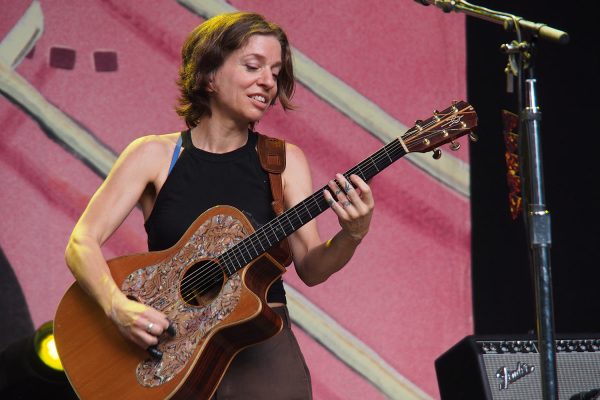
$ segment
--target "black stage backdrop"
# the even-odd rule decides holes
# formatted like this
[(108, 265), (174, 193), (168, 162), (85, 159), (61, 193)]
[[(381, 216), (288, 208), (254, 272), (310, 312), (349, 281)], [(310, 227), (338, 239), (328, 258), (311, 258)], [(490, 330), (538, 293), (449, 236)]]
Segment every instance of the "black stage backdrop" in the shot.
[[(600, 263), (597, 253), (600, 248), (600, 146), (600, 125), (595, 118), (600, 115), (599, 86), (600, 62), (599, 23), (590, 20), (600, 19), (596, 2), (509, 1), (481, 1), (474, 4), (509, 13), (568, 32), (571, 39), (569, 44), (562, 45), (540, 40), (534, 55), (535, 72), (538, 82), (538, 103), (542, 112), (541, 132), (546, 203), (551, 215), (552, 238), (551, 265), (553, 284), (555, 327), (558, 333), (600, 332)], [(475, 334), (534, 332), (536, 317), (531, 269), (526, 242), (526, 232), (522, 217), (512, 221), (509, 211), (501, 117), (501, 109), (517, 112), (516, 94), (507, 95), (504, 69), (508, 58), (498, 50), (500, 45), (516, 38), (514, 34), (505, 32), (500, 25), (467, 17), (468, 98), (478, 112), (480, 141), (470, 146), (472, 223), (472, 267)]]

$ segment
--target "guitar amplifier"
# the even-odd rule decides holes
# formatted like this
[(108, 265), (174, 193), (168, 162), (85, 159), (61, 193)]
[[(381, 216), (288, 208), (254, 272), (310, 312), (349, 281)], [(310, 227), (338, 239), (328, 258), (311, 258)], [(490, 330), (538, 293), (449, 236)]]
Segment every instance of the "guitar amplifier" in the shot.
[[(467, 399), (508, 400), (543, 400), (542, 391), (542, 369), (536, 340), (534, 336), (506, 337), (470, 335), (464, 338), (436, 360), (435, 365), (440, 393), (442, 400)], [(582, 400), (600, 399), (600, 335), (587, 336), (573, 335), (571, 337), (556, 337), (556, 359), (559, 400)]]

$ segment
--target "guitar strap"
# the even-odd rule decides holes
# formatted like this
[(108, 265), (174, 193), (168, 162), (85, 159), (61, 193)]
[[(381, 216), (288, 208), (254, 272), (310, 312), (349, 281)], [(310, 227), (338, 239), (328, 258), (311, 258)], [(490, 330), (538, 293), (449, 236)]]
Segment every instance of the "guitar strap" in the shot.
[[(276, 215), (282, 214), (284, 210), (282, 177), (281, 175), (285, 168), (286, 164), (285, 141), (281, 139), (271, 137), (258, 133), (258, 141), (257, 150), (262, 168), (268, 173), (273, 200), (272, 207)], [(289, 265), (293, 261), (287, 237), (268, 252), (280, 263), (284, 266)]]

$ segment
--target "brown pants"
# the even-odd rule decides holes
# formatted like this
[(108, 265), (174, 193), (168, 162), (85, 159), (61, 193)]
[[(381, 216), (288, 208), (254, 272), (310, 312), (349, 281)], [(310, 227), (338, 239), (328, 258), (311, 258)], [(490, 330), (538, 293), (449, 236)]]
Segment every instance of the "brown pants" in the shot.
[(294, 399), (303, 400), (312, 400), (312, 391), (310, 375), (304, 359), (290, 325), (289, 315), (286, 307), (277, 307), (273, 309), (283, 318), (283, 327), (281, 332), (264, 342), (252, 346), (243, 350), (235, 357), (223, 378), (212, 400), (290, 400)]

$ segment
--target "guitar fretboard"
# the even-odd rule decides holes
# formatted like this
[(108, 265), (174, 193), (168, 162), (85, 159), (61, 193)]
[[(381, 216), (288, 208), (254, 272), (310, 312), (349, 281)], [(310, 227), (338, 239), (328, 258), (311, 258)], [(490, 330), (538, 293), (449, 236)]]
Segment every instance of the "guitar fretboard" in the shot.
[[(324, 186), (310, 196), (262, 226), (220, 256), (221, 265), (229, 276), (241, 269), (252, 261), (329, 208), (322, 191), (330, 190), (328, 186)], [(373, 177), (406, 154), (404, 149), (399, 139), (395, 139), (348, 171), (343, 174), (347, 180), (353, 173), (368, 182)]]

